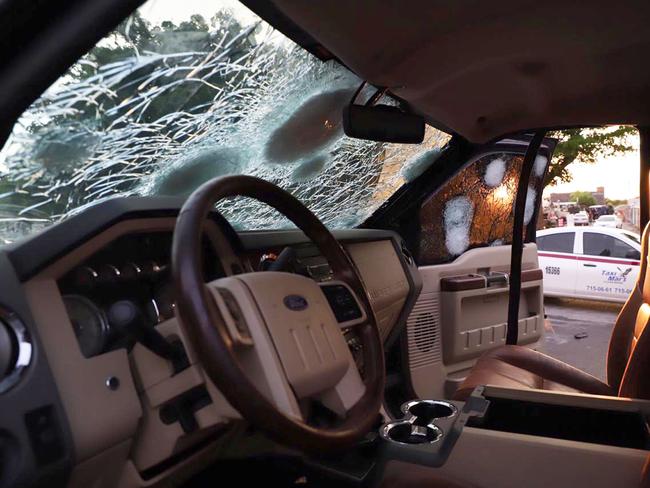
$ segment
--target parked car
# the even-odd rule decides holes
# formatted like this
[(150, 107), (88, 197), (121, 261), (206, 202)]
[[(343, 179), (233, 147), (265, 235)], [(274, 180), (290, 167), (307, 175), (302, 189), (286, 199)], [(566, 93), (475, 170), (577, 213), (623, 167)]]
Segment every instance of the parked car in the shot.
[(614, 215), (601, 215), (594, 223), (594, 227), (600, 227), (615, 228), (622, 229), (622, 220)]
[(600, 216), (613, 214), (614, 210), (611, 205), (593, 205), (588, 207), (588, 211), (592, 219), (593, 220), (597, 220)]
[(579, 211), (573, 215), (573, 221), (575, 226), (588, 226), (589, 224), (589, 216), (586, 211)]
[(560, 228), (537, 231), (537, 242), (540, 267), (544, 274), (544, 296), (551, 296), (594, 299), (624, 303), (630, 293), (639, 271), (641, 245), (639, 236), (634, 233), (601, 227), (593, 227), (588, 229)]

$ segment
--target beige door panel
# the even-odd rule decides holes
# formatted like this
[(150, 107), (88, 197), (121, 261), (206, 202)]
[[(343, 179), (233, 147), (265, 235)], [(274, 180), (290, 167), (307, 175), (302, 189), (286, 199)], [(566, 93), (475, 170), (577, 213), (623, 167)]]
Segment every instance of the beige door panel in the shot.
[[(423, 289), (407, 322), (407, 338), (408, 366), (414, 391), (419, 398), (448, 398), (458, 382), (473, 365), (480, 355), (505, 343), (508, 299), (507, 273), (510, 267), (510, 246), (495, 246), (469, 250), (450, 263), (420, 267), (423, 284)], [(535, 344), (543, 335), (543, 293), (542, 278), (538, 270), (537, 245), (528, 243), (524, 248), (522, 262), (522, 288), (519, 321), (519, 344)]]
[[(446, 365), (455, 365), (468, 359), (477, 358), (486, 351), (505, 344), (506, 337), (509, 294), (507, 282), (496, 286), (486, 286), (481, 283), (481, 287), (473, 289), (441, 292), (441, 309), (443, 341), (443, 359)], [(541, 337), (543, 326), (542, 293), (542, 277), (535, 274), (534, 279), (523, 281), (519, 312), (518, 343), (523, 345), (535, 342)]]

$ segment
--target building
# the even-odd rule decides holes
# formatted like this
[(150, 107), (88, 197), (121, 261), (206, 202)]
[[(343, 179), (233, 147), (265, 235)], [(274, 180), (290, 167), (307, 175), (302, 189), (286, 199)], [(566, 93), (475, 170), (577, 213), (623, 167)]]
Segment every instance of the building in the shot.
[(640, 226), (640, 198), (636, 197), (628, 200), (627, 204), (616, 207), (616, 213), (622, 218), (623, 222), (631, 225), (638, 230)]
[[(551, 193), (549, 199), (552, 202), (567, 202), (572, 201), (571, 195), (574, 193), (572, 192), (568, 193)], [(601, 186), (596, 188), (596, 192), (590, 192), (596, 201), (597, 205), (605, 205), (605, 188)]]

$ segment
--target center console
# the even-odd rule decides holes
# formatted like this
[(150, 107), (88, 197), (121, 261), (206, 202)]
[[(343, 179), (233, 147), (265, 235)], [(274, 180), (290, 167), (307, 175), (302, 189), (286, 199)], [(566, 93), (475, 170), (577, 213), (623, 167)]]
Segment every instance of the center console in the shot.
[(490, 403), (483, 398), (477, 396), (471, 398), (466, 402), (457, 402), (437, 400), (416, 400), (408, 402), (402, 405), (403, 418), (386, 423), (379, 429), (380, 436), (385, 442), (382, 448), (382, 457), (386, 460), (399, 460), (434, 467), (442, 466), (451, 452), (464, 427), (471, 419), (483, 417)]
[(650, 453), (650, 432), (647, 425), (650, 414), (650, 401), (551, 391), (513, 389), (480, 385), (465, 402), (444, 400), (414, 400), (402, 404), (400, 417), (386, 420), (359, 445), (342, 456), (315, 456), (304, 460), (315, 474), (348, 486), (379, 486), (385, 478), (390, 479), (417, 473), (420, 481), (436, 477), (454, 480), (461, 485), (483, 487), (526, 488), (571, 488), (589, 483), (590, 488), (638, 487), (644, 464)]
[(650, 402), (642, 400), (551, 392), (532, 390), (514, 390), (492, 387), (486, 387), (480, 395), (489, 402), (489, 406), (483, 416), (470, 419), (467, 425), (475, 428), (501, 432), (588, 443), (607, 446), (646, 450), (650, 450), (650, 431), (648, 427), (648, 421), (650, 414)]
[[(648, 425), (650, 414), (650, 401), (537, 390), (523, 390), (487, 386), (476, 388), (466, 402), (439, 400), (415, 400), (402, 405), (403, 417), (381, 425), (379, 436), (383, 443), (380, 450), (381, 467), (390, 461), (399, 461), (436, 469), (438, 473), (481, 486), (533, 486), (564, 485), (562, 480), (588, 479), (593, 486), (637, 486), (643, 464), (650, 453), (650, 432)], [(541, 460), (554, 469), (542, 469)], [(473, 469), (466, 469), (470, 461)]]

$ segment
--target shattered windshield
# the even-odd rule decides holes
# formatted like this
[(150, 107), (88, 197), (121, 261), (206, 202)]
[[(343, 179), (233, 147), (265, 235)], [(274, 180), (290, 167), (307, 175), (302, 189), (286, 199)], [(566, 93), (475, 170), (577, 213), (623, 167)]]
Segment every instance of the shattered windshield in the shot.
[[(0, 154), (0, 243), (15, 240), (111, 197), (152, 195), (185, 196), (207, 180), (220, 175), (247, 174), (264, 178), (291, 192), (331, 228), (357, 226), (400, 187), (432, 164), (450, 136), (428, 126), (423, 145), (384, 144), (347, 138), (342, 133), (341, 111), (362, 81), (334, 61), (322, 63), (236, 2), (153, 0), (146, 3), (74, 65), (23, 114)], [(241, 198), (220, 205), (226, 217), (240, 230), (287, 227), (270, 208)], [(361, 94), (361, 102), (375, 91), (369, 86)]]

